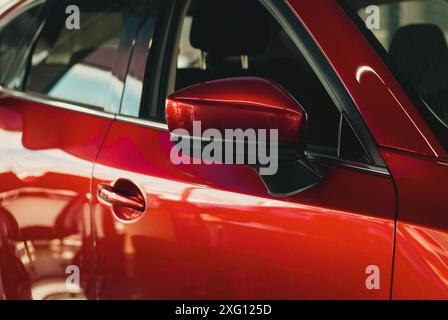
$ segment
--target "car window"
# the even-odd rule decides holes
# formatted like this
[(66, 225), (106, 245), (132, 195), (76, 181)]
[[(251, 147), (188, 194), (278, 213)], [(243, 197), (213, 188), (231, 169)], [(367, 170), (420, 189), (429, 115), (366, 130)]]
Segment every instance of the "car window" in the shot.
[[(430, 125), (448, 150), (448, 1), (444, 0), (414, 0), (410, 1), (400, 0), (369, 0), (363, 1), (347, 0), (341, 2), (355, 20), (362, 19), (358, 23), (369, 38), (376, 42), (374, 46), (380, 50), (381, 55), (403, 85), (412, 95), (418, 97), (417, 105)], [(370, 38), (369, 34), (375, 36)]]
[(42, 22), (42, 14), (44, 6), (44, 2), (42, 1), (34, 4), (28, 7), (19, 13), (0, 30), (0, 84), (9, 88), (13, 88), (17, 86), (17, 76), (23, 77), (23, 71), (25, 70), (19, 67), (23, 66), (25, 56), (31, 45), (39, 26)]
[[(231, 77), (256, 76), (273, 80), (285, 88), (305, 108), (309, 119), (308, 136), (310, 150), (326, 155), (344, 157), (349, 160), (369, 163), (370, 159), (355, 133), (347, 134), (351, 126), (346, 127), (345, 134), (341, 136), (341, 127), (342, 116), (332, 99), (300, 50), (279, 23), (258, 0), (237, 1), (233, 0), (222, 2), (215, 0), (193, 0), (183, 12), (186, 12), (180, 22), (177, 43), (174, 47), (175, 62), (168, 73), (168, 84), (166, 95), (192, 85), (207, 81)], [(159, 119), (164, 120), (164, 113), (160, 112)], [(344, 153), (340, 152), (344, 144)]]
[(126, 116), (138, 118), (140, 115), (142, 96), (146, 71), (148, 62), (148, 69), (150, 64), (149, 60), (154, 57), (154, 50), (156, 46), (154, 44), (154, 38), (161, 32), (156, 32), (161, 28), (160, 24), (165, 19), (161, 19), (162, 9), (162, 5), (167, 4), (168, 0), (147, 0), (143, 8), (146, 18), (136, 37), (132, 56), (127, 73), (121, 106), (121, 114)]
[[(117, 0), (103, 0), (97, 1), (83, 0), (59, 1), (50, 16), (42, 33), (35, 46), (31, 59), (25, 88), (27, 92), (40, 94), (59, 99), (96, 108), (107, 111), (107, 106), (110, 95), (110, 86), (112, 78), (112, 70), (119, 46), (127, 15), (130, 6), (128, 2)], [(67, 26), (68, 15), (65, 11), (69, 5), (79, 7), (79, 25)]]
[[(177, 65), (173, 90), (178, 90), (202, 82), (230, 77), (249, 76), (257, 76), (273, 80), (282, 86), (301, 103), (309, 115), (309, 140), (311, 144), (325, 147), (327, 152), (336, 154), (340, 113), (321, 83), (297, 47), (275, 19), (263, 6), (258, 0), (248, 0), (243, 2), (234, 0), (221, 4), (217, 1), (193, 0), (182, 23), (181, 35), (178, 48)], [(220, 10), (215, 10), (218, 5)]]

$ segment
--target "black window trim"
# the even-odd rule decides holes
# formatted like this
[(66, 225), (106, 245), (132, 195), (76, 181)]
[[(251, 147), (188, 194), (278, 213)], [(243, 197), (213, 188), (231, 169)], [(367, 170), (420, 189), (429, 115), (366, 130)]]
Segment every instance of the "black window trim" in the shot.
[[(5, 87), (0, 84), (0, 94), (4, 94), (24, 101), (29, 101), (38, 103), (61, 109), (68, 110), (76, 112), (95, 116), (112, 120), (117, 120), (152, 128), (164, 131), (168, 131), (168, 127), (161, 123), (124, 116), (99, 110), (97, 107), (80, 103), (65, 100), (47, 96), (47, 95), (23, 91), (23, 86), (19, 89), (12, 89)], [(51, 8), (57, 0), (33, 0), (18, 8), (15, 8), (13, 12), (0, 21), (5, 22), (0, 25), (2, 27), (25, 11), (36, 5), (36, 3), (43, 2), (51, 9)], [(38, 39), (47, 20), (45, 16), (38, 31), (33, 39), (32, 43), (24, 58), (25, 60), (29, 59), (35, 43)]]
[(34, 94), (17, 90), (5, 88), (0, 85), (0, 93), (16, 98), (21, 100), (34, 102), (58, 108), (77, 112), (92, 115), (98, 116), (103, 118), (114, 119), (116, 114), (108, 113), (103, 111), (99, 111), (94, 109), (90, 106), (86, 106), (82, 104), (76, 103), (69, 101), (65, 101), (60, 99), (50, 98), (44, 95)]
[[(32, 1), (19, 5), (17, 8), (13, 9), (13, 12), (3, 19), (1, 20), (0, 27), (0, 31), (10, 23), (17, 18), (26, 11), (30, 10), (39, 5), (43, 5), (43, 13), (42, 19), (38, 28), (32, 39), (30, 44), (25, 53), (20, 61), (13, 61), (18, 66), (25, 65), (28, 58), (33, 50), (34, 44), (39, 37), (46, 23), (48, 15), (48, 11), (51, 6), (51, 0), (32, 0)], [(5, 81), (9, 80), (10, 74), (13, 70), (9, 70), (6, 75)], [(23, 82), (22, 85), (18, 90), (23, 92)], [(0, 87), (4, 84), (0, 83)], [(26, 74), (23, 76), (26, 77)]]
[[(311, 67), (327, 91), (341, 113), (341, 117), (345, 117), (349, 123), (365, 151), (372, 161), (371, 165), (382, 169), (387, 168), (384, 160), (380, 154), (378, 146), (371, 133), (360, 114), (354, 102), (344, 87), (336, 72), (329, 62), (319, 46), (315, 42), (313, 38), (293, 11), (293, 10), (285, 0), (259, 0), (271, 13), (279, 22), (300, 50)], [(322, 154), (322, 158), (333, 158), (326, 155)], [(346, 160), (340, 159), (345, 162)]]
[(166, 97), (161, 100), (162, 95), (161, 90), (164, 85), (162, 80), (165, 68), (166, 54), (170, 52), (171, 32), (173, 21), (175, 19), (177, 4), (178, 0), (164, 0), (162, 2), (156, 27), (153, 37), (153, 44), (148, 50), (152, 51), (147, 55), (149, 58), (146, 68), (145, 76), (143, 82), (142, 98), (140, 104), (139, 119), (148, 119), (147, 121), (160, 124), (164, 124), (164, 120), (160, 118), (160, 109), (164, 104)]
[(400, 75), (400, 73), (390, 58), (386, 50), (372, 32), (367, 28), (365, 23), (352, 6), (345, 0), (336, 0), (339, 5), (366, 39), (370, 45), (379, 56), (391, 74), (396, 80), (407, 96), (415, 107), (430, 130), (444, 149), (448, 152), (448, 129), (446, 125), (442, 123), (427, 104), (420, 97), (404, 77)]
[[(346, 116), (361, 144), (373, 161), (370, 165), (350, 161), (314, 152), (306, 152), (311, 158), (353, 169), (389, 177), (390, 174), (371, 134), (355, 105), (323, 53), (315, 43), (311, 36), (284, 0), (259, 0), (279, 22), (288, 33), (304, 55), (316, 74), (337, 103), (336, 106), (341, 110), (341, 117)], [(16, 90), (11, 90), (0, 86), (0, 91), (21, 99), (38, 102), (57, 107), (107, 118), (151, 128), (162, 131), (168, 131), (167, 125), (161, 120), (148, 120), (93, 110), (88, 106), (84, 106), (70, 102), (32, 94)], [(149, 108), (155, 104), (160, 108), (164, 105), (160, 103), (161, 97), (165, 102), (165, 98), (161, 88), (161, 81), (156, 85), (143, 91), (143, 96), (150, 94), (152, 102), (145, 105)], [(164, 54), (167, 48), (167, 43), (171, 32), (163, 33), (164, 42), (154, 59), (156, 64), (164, 60)], [(170, 0), (171, 9), (170, 18), (166, 21), (166, 25), (170, 26), (174, 13), (174, 9), (179, 0)], [(158, 70), (153, 76), (160, 75), (162, 70)]]
[[(335, 72), (335, 71), (319, 47), (288, 5), (284, 0), (259, 0), (273, 16), (282, 26), (300, 50), (308, 62), (331, 97), (341, 114), (341, 120), (344, 116), (348, 121), (366, 154), (371, 160), (372, 164), (366, 164), (358, 163), (363, 168), (370, 167), (383, 174), (388, 171), (385, 163), (379, 152), (378, 146), (366, 125), (353, 101)], [(171, 47), (173, 46), (174, 40), (178, 33), (179, 25), (181, 19), (178, 15), (183, 13), (186, 7), (191, 0), (186, 1), (178, 0), (173, 0), (173, 6), (176, 10), (170, 18), (169, 24), (171, 25), (170, 31), (166, 31), (164, 40), (171, 40)], [(141, 108), (157, 108), (160, 116), (160, 108), (164, 107), (164, 102), (166, 98), (166, 81), (160, 81), (158, 89), (154, 88), (150, 91), (144, 91), (143, 96), (150, 94), (158, 96), (152, 98), (152, 105), (145, 104), (143, 98)], [(171, 62), (174, 49), (169, 47), (165, 41), (163, 50), (159, 51), (159, 55), (155, 60), (156, 65), (164, 65), (163, 72), (156, 74), (160, 77), (166, 80), (167, 76), (167, 71)], [(142, 124), (146, 123), (154, 127), (161, 127), (166, 130), (165, 120), (159, 117), (151, 120), (139, 119), (137, 123)], [(324, 154), (320, 154), (310, 151), (315, 159), (318, 157), (335, 160), (340, 159)], [(122, 120), (132, 121), (132, 118), (120, 116)], [(348, 161), (341, 159), (342, 162), (347, 163)], [(177, 23), (172, 23), (173, 18)], [(354, 162), (349, 161), (354, 167)], [(168, 56), (166, 52), (172, 52)]]
[[(355, 104), (331, 65), (319, 47), (288, 5), (284, 0), (259, 0), (278, 21), (289, 34), (301, 51), (328, 92), (340, 111), (341, 121), (345, 118), (368, 156), (373, 160), (371, 164), (351, 161), (313, 151), (307, 151), (307, 155), (312, 159), (324, 163), (390, 178), (391, 175), (379, 151), (378, 146), (361, 116)], [(162, 79), (171, 62), (174, 57), (167, 57), (167, 52), (174, 54), (173, 46), (180, 27), (181, 20), (178, 15), (182, 15), (187, 7), (191, 0), (168, 0), (163, 13), (163, 24), (159, 25), (154, 34), (154, 41), (160, 43), (156, 50), (149, 55), (150, 59), (147, 65), (152, 70), (145, 76), (140, 109), (140, 117), (136, 118), (119, 114), (115, 116), (115, 120), (163, 131), (169, 131), (165, 120), (159, 117), (151, 118), (144, 116), (145, 108), (147, 113), (153, 108), (157, 108), (157, 116), (160, 116), (160, 110), (165, 105), (167, 84)], [(151, 87), (145, 87), (147, 82), (153, 83)], [(151, 82), (147, 79), (159, 79)], [(173, 21), (179, 22), (174, 25)]]
[[(22, 99), (30, 96), (30, 100), (66, 109), (70, 109), (76, 111), (80, 111), (80, 108), (86, 109), (85, 113), (99, 115), (108, 118), (114, 117), (118, 113), (104, 111), (101, 107), (70, 100), (49, 96), (45, 94), (26, 90), (26, 85), (31, 65), (32, 57), (35, 47), (43, 32), (48, 21), (51, 17), (51, 13), (56, 6), (58, 0), (34, 0), (25, 7), (28, 9), (40, 2), (45, 3), (45, 15), (38, 30), (35, 35), (29, 48), (24, 56), (25, 70), (25, 75), (22, 81), (20, 89), (12, 89), (6, 88), (0, 85), (0, 91), (6, 92)], [(119, 64), (123, 63), (127, 65), (130, 61), (130, 56), (121, 59), (115, 58), (111, 70), (112, 77)], [(131, 0), (129, 6), (128, 14), (129, 13), (136, 9), (136, 0)], [(126, 36), (124, 32), (126, 30), (122, 30), (120, 37), (119, 46), (121, 46)], [(123, 98), (124, 90), (122, 90), (120, 96), (118, 97), (119, 101), (117, 108), (121, 110), (121, 103)], [(111, 103), (110, 95), (112, 88), (112, 82), (110, 82), (108, 86), (109, 90), (107, 103)], [(135, 40), (136, 34), (133, 35), (133, 40)], [(14, 13), (16, 17), (20, 12), (18, 13)], [(132, 52), (133, 48), (130, 49)]]
[(39, 4), (40, 3), (44, 3), (48, 1), (49, 0), (32, 0), (32, 1), (25, 3), (20, 4), (14, 3), (10, 4), (11, 8), (13, 8), (13, 12), (12, 12), (0, 20), (0, 30), (11, 22), (17, 17), (26, 11)]

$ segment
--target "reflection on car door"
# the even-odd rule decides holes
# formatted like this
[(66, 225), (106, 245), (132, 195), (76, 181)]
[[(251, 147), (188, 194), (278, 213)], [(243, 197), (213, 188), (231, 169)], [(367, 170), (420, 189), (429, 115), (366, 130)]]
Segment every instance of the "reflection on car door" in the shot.
[[(112, 183), (120, 179), (128, 179), (141, 189), (147, 201), (145, 214), (136, 222), (127, 223), (115, 215), (112, 209), (94, 199), (94, 216), (102, 282), (100, 298), (195, 299), (256, 299), (279, 298), (292, 299), (315, 298), (388, 298), (390, 291), (395, 196), (392, 181), (387, 177), (331, 165), (319, 165), (325, 177), (323, 182), (312, 189), (288, 198), (275, 198), (268, 195), (262, 182), (251, 168), (234, 166), (175, 166), (170, 162), (169, 151), (172, 145), (168, 132), (148, 126), (114, 121), (96, 164), (94, 174), (94, 191), (100, 183)], [(366, 285), (366, 268), (371, 265), (378, 266), (381, 271), (381, 290), (367, 290)]]
[[(0, 274), (3, 284), (4, 294), (7, 299), (43, 299), (76, 297), (83, 298), (87, 297), (94, 298), (94, 290), (92, 278), (93, 261), (89, 203), (90, 197), (90, 178), (94, 160), (112, 119), (109, 119), (54, 107), (46, 104), (23, 99), (2, 93), (0, 97), (0, 194)], [(70, 264), (79, 267), (82, 283), (80, 290), (69, 291), (66, 286), (66, 269)]]
[[(369, 170), (368, 166), (349, 165), (338, 159), (315, 157), (315, 163), (323, 173), (325, 179), (318, 185), (297, 195), (281, 198), (270, 196), (255, 170), (245, 166), (215, 165), (174, 165), (169, 158), (173, 144), (165, 125), (152, 121), (120, 116), (112, 125), (96, 162), (93, 174), (93, 221), (98, 262), (100, 298), (171, 299), (307, 299), (317, 298), (358, 299), (388, 299), (390, 295), (395, 215), (395, 189), (387, 170), (381, 171)], [(144, 78), (132, 67), (142, 65), (137, 43), (130, 69), (133, 86), (124, 89), (136, 93)], [(380, 287), (373, 289), (367, 284), (371, 268), (380, 272)], [(122, 108), (129, 115), (138, 116), (135, 107), (127, 104), (138, 101), (140, 96), (135, 99), (125, 99)], [(134, 210), (124, 210), (127, 206), (133, 206)]]
[[(138, 28), (138, 21), (129, 13), (134, 9), (123, 1), (94, 2), (86, 0), (52, 2), (51, 13), (36, 41), (24, 81), (25, 93), (10, 87), (7, 80), (0, 94), (0, 275), (2, 286), (1, 294), (7, 299), (21, 299), (96, 298), (96, 280), (94, 276), (94, 250), (91, 223), (91, 178), (94, 162), (114, 117), (105, 111), (115, 111), (116, 101), (121, 99), (121, 93), (119, 89), (121, 78), (117, 68), (128, 65), (130, 47), (124, 36)], [(81, 29), (68, 30), (64, 27), (65, 9), (68, 4), (78, 5), (81, 13)], [(88, 78), (88, 87), (79, 86)]]

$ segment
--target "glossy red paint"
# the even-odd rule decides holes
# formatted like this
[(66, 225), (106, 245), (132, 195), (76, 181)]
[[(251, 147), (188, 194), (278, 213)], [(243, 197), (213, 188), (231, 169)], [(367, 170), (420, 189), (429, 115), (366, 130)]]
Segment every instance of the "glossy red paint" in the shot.
[[(447, 240), (447, 204), (445, 192), (448, 175), (446, 160), (446, 153), (401, 87), (377, 54), (335, 1), (290, 1), (291, 6), (316, 40), (356, 103), (360, 112), (379, 145), (385, 147), (382, 152), (396, 185), (398, 199), (394, 273), (392, 299), (429, 299), (433, 298), (448, 299)], [(328, 21), (338, 27), (328, 29)], [(315, 12), (319, 12), (320, 19), (315, 19)]]
[(134, 222), (143, 215), (146, 209), (146, 201), (142, 192), (130, 180), (121, 179), (109, 184), (100, 184), (98, 187), (97, 198), (112, 209), (116, 217), (125, 223), (130, 222)]
[[(170, 161), (169, 152), (173, 145), (168, 132), (116, 121), (112, 126), (97, 161), (94, 172), (94, 191), (101, 184), (125, 177), (137, 184), (147, 197), (147, 208), (143, 217), (135, 223), (123, 224), (108, 207), (97, 201), (93, 204), (101, 280), (100, 298), (185, 299), (310, 299), (314, 298), (357, 299), (388, 299), (390, 292), (394, 223), (395, 194), (392, 181), (385, 177), (360, 173), (349, 169), (320, 165), (320, 169), (325, 175), (324, 181), (316, 187), (292, 197), (278, 198), (269, 195), (256, 172), (247, 166), (213, 165), (175, 165)], [(368, 265), (378, 265), (381, 270), (381, 290), (366, 290), (366, 269)]]
[[(183, 129), (187, 131), (194, 137), (193, 126), (193, 121), (199, 121), (203, 131), (213, 128), (219, 130), (224, 137), (225, 129), (251, 129), (278, 130), (280, 142), (297, 143), (306, 139), (306, 113), (296, 100), (289, 95), (284, 89), (277, 84), (269, 80), (251, 77), (245, 78), (232, 78), (208, 82), (190, 87), (179, 91), (168, 97), (166, 111), (167, 124), (170, 130)], [(230, 112), (233, 117), (228, 117)]]
[[(0, 93), (0, 299), (64, 298), (72, 295), (64, 290), (66, 266), (73, 264), (81, 267), (81, 290), (75, 293), (76, 297), (142, 299), (186, 298), (191, 299), (313, 299), (390, 299), (421, 298), (448, 298), (448, 203), (444, 192), (448, 174), (447, 155), (411, 102), (381, 60), (334, 0), (307, 1), (290, 0), (289, 4), (317, 42), (353, 99), (380, 148), (392, 178), (347, 167), (315, 161), (325, 178), (315, 187), (290, 197), (281, 198), (270, 196), (255, 170), (243, 165), (173, 165), (168, 156), (173, 145), (167, 131), (135, 123), (129, 123), (13, 97), (5, 93)], [(280, 106), (293, 114), (287, 97), (279, 94), (273, 102), (262, 89), (245, 97), (241, 86), (237, 86), (222, 97), (223, 91), (201, 91), (206, 100), (239, 100), (259, 102), (268, 107)], [(366, 270), (372, 264), (381, 269), (381, 289), (366, 290)], [(113, 201), (140, 214), (131, 224), (107, 200)], [(135, 188), (114, 189), (121, 178), (132, 182)], [(296, 118), (292, 127), (291, 138), (300, 129)], [(102, 189), (108, 192), (108, 199), (98, 200)]]
[(399, 196), (398, 207), (398, 215), (396, 249), (394, 275), (394, 282), (393, 299), (448, 299), (448, 203), (445, 192), (448, 174), (448, 162), (434, 157), (424, 157), (409, 153), (388, 149), (383, 149), (382, 153), (393, 175)]
[[(332, 0), (309, 1), (289, 0), (290, 6), (318, 44), (342, 82), (352, 97), (375, 139), (379, 145), (413, 152), (421, 154), (438, 156), (447, 158), (447, 154), (413, 104), (384, 63), (369, 43), (336, 1)], [(315, 19), (318, 11), (319, 18)], [(335, 26), (329, 29), (329, 25)]]
[[(9, 97), (2, 94), (0, 98), (0, 274), (1, 287), (0, 296), (6, 299), (28, 299), (86, 297), (95, 298), (93, 247), (89, 208), (90, 190), (90, 179), (94, 161), (111, 121), (104, 119), (28, 101)], [(81, 289), (70, 292), (66, 289), (65, 282), (67, 277), (66, 268), (70, 265), (76, 265), (80, 268)]]

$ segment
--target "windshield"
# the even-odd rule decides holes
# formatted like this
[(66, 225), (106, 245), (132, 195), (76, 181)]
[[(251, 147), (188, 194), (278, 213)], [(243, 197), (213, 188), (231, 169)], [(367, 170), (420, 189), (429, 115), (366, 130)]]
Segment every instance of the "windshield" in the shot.
[(381, 49), (381, 54), (404, 87), (411, 92), (412, 98), (418, 97), (417, 105), (432, 128), (443, 144), (448, 150), (448, 47), (447, 43), (448, 35), (448, 1), (443, 0), (340, 0), (343, 6), (362, 28), (364, 32), (370, 33), (369, 39), (377, 43), (373, 46)]

